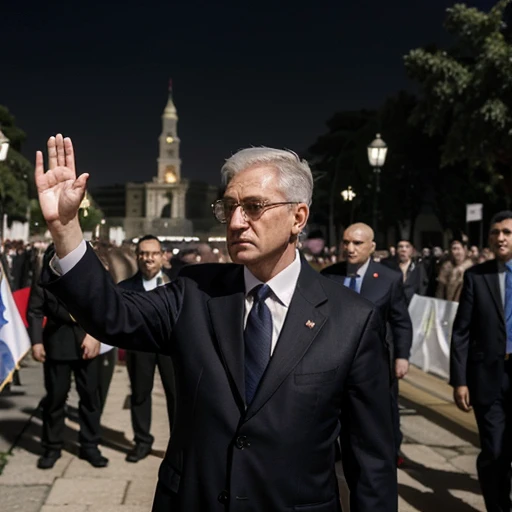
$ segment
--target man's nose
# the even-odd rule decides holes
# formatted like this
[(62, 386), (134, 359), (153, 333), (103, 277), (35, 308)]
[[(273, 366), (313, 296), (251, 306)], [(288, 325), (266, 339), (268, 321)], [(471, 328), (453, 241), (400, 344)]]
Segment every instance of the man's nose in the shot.
[(247, 227), (247, 222), (246, 217), (241, 206), (239, 204), (233, 212), (229, 220), (229, 227), (232, 229), (239, 229)]

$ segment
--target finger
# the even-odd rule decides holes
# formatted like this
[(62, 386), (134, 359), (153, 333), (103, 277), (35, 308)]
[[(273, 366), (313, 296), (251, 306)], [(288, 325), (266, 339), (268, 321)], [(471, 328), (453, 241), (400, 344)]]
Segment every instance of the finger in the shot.
[(66, 163), (63, 138), (62, 134), (57, 134), (56, 137), (56, 146), (57, 158), (57, 162), (59, 166), (64, 166), (67, 164)]
[(36, 151), (35, 170), (35, 178), (37, 183), (38, 178), (44, 175), (44, 164), (43, 155), (41, 151)]
[(57, 157), (56, 140), (53, 136), (48, 139), (47, 145), (48, 153), (48, 161), (49, 169), (53, 169), (53, 168), (57, 167), (58, 163), (57, 162)]
[(71, 139), (67, 136), (64, 140), (65, 163), (66, 166), (73, 171), (76, 176), (75, 164), (75, 160), (73, 147)]
[(83, 173), (75, 180), (73, 184), (73, 188), (80, 188), (84, 190), (85, 190), (88, 178), (89, 178), (89, 174), (87, 173)]

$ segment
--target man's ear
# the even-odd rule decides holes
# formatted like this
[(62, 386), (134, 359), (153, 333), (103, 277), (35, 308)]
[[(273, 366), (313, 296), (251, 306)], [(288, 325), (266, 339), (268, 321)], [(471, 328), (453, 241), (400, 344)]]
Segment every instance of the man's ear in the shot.
[(372, 248), (371, 252), (372, 254), (374, 253), (376, 249), (376, 245), (375, 241), (372, 241)]
[(294, 223), (292, 227), (292, 235), (297, 235), (302, 232), (307, 222), (309, 215), (309, 207), (304, 203), (299, 203), (296, 208), (294, 216)]

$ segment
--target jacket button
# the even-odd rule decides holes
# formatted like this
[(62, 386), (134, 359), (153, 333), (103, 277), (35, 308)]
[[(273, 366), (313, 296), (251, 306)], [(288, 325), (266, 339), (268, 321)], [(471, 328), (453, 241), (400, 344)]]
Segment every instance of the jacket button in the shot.
[(242, 435), (237, 437), (235, 444), (238, 449), (242, 449), (250, 446), (250, 443), (248, 441), (246, 436)]
[(218, 496), (218, 501), (223, 504), (227, 503), (229, 498), (228, 491), (222, 490)]

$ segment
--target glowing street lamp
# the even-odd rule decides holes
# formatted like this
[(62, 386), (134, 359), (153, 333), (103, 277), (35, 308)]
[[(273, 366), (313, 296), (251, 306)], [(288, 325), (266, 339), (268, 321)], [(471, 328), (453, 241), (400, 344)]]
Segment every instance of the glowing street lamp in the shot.
[(380, 192), (380, 178), (381, 168), (385, 164), (388, 148), (386, 144), (382, 139), (380, 134), (376, 134), (376, 139), (369, 144), (367, 148), (368, 158), (370, 164), (373, 168), (375, 179), (375, 183), (373, 207), (373, 227), (376, 237), (378, 232), (378, 196)]

